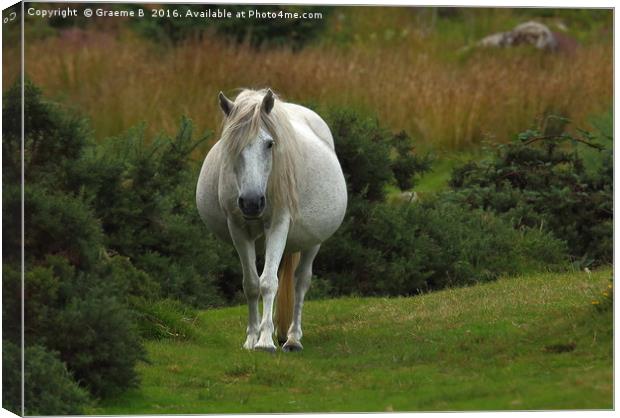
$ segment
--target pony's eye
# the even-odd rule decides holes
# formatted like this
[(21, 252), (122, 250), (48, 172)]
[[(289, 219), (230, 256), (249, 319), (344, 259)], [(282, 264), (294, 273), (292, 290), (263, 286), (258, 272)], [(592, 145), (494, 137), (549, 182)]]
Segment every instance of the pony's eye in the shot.
[(274, 144), (274, 141), (272, 140), (267, 143), (267, 148), (272, 148)]

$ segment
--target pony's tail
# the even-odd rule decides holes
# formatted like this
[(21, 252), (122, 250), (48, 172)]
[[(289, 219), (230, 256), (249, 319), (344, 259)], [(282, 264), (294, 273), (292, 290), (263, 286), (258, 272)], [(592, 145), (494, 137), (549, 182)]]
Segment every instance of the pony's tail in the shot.
[(282, 344), (286, 342), (288, 330), (292, 322), (294, 299), (294, 274), (300, 259), (300, 252), (284, 254), (279, 270), (279, 276), (275, 315), (274, 322), (278, 341)]

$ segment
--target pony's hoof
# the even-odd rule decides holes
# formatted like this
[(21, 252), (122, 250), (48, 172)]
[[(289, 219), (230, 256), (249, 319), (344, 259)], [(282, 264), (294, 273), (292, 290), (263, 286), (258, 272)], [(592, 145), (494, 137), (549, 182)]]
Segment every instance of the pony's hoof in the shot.
[(271, 344), (272, 345), (262, 345), (259, 343), (255, 345), (253, 349), (256, 351), (262, 351), (267, 352), (274, 353), (276, 352), (276, 348), (275, 345)]
[(301, 351), (303, 350), (303, 346), (300, 342), (292, 341), (288, 341), (282, 346), (283, 351), (288, 352), (296, 352)]
[(256, 345), (258, 338), (253, 336), (248, 336), (246, 340), (243, 345), (243, 349), (248, 350), (253, 350), (255, 345)]

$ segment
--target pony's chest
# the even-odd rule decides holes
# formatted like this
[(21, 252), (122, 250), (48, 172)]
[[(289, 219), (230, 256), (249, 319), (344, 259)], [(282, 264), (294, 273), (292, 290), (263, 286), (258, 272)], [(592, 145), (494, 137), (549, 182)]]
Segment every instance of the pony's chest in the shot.
[(256, 221), (246, 221), (245, 228), (250, 239), (255, 240), (259, 240), (264, 237), (265, 233), (265, 227), (261, 219)]

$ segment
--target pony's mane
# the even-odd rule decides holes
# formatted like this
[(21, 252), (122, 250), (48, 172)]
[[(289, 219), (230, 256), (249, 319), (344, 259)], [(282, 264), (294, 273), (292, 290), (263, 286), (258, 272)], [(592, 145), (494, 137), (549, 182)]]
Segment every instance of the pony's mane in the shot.
[(269, 114), (261, 111), (262, 102), (267, 90), (254, 90), (246, 89), (241, 91), (236, 98), (230, 114), (224, 118), (221, 138), (225, 148), (224, 161), (231, 164), (242, 151), (257, 135), (261, 128), (268, 132), (276, 143), (272, 148), (273, 156), (272, 169), (267, 188), (267, 198), (273, 208), (287, 208), (293, 218), (297, 213), (298, 209), (296, 161), (299, 155), (299, 149), (294, 130), (278, 97), (274, 94), (274, 105)]

